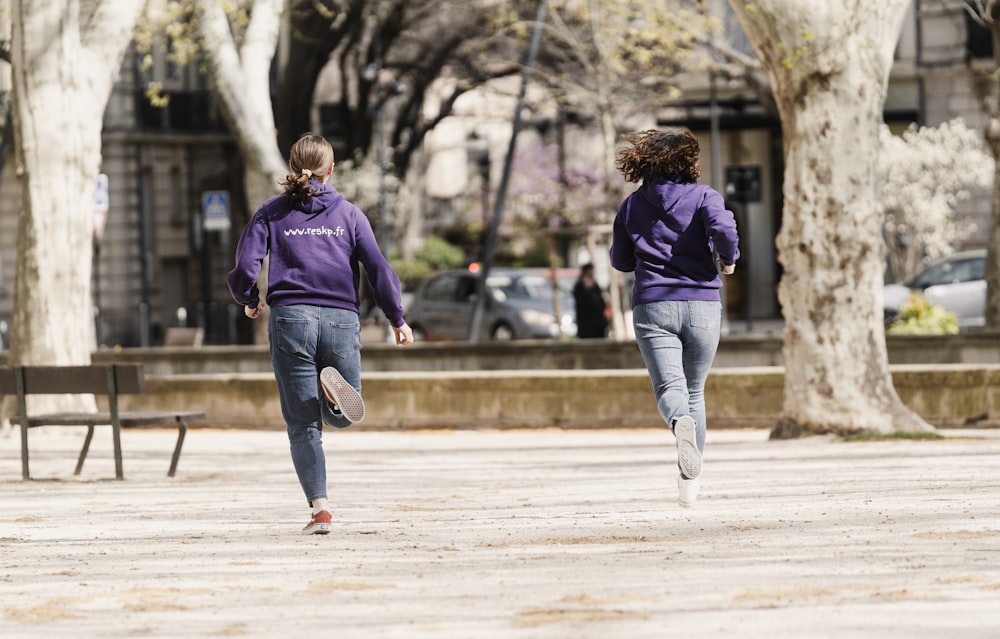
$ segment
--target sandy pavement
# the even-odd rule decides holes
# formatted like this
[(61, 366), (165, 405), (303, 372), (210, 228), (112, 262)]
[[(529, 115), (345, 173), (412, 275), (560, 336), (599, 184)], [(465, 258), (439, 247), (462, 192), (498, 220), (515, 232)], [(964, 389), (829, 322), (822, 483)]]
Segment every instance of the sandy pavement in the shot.
[(1000, 430), (943, 431), (947, 440), (848, 442), (825, 438), (772, 442), (759, 430), (710, 432), (701, 499), (694, 510), (677, 507), (673, 438), (661, 430), (367, 432), (361, 427), (326, 436), (335, 529), (329, 536), (300, 536), (308, 513), (292, 469), (284, 432), (191, 430), (175, 479), (165, 477), (174, 435), (169, 431), (127, 431), (123, 436), (126, 481), (114, 481), (109, 439), (99, 432), (81, 478), (71, 476), (82, 429), (36, 429), (32, 435), (34, 481), (21, 482), (18, 432), (0, 436), (0, 638), (249, 637), (481, 638), (848, 637), (1000, 637)]

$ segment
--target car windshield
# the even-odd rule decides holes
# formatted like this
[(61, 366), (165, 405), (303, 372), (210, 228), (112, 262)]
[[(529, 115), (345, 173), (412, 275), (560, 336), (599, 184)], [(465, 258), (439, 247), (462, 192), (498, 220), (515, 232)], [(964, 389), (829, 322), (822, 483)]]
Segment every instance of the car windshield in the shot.
[(943, 262), (929, 267), (914, 277), (908, 284), (911, 288), (926, 288), (930, 286), (963, 282), (984, 279), (985, 263), (985, 258), (970, 258)]
[(519, 299), (545, 300), (552, 298), (552, 286), (550, 280), (542, 276), (530, 275), (525, 275), (517, 277), (512, 277), (505, 275), (497, 275), (488, 278), (488, 283), (492, 289), (504, 299), (514, 298)]

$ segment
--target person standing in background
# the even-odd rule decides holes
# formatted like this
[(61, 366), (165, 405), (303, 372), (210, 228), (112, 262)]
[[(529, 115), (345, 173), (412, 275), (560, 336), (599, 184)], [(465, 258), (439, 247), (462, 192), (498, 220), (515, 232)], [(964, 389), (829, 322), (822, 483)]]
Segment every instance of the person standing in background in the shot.
[(616, 157), (616, 165), (627, 181), (641, 184), (622, 202), (615, 217), (610, 255), (613, 268), (635, 274), (632, 295), (633, 322), (637, 343), (651, 379), (659, 413), (675, 435), (678, 451), (678, 503), (683, 507), (693, 506), (698, 496), (706, 431), (704, 385), (719, 344), (722, 314), (720, 274), (731, 275), (739, 258), (738, 237), (734, 214), (726, 208), (723, 196), (709, 186), (700, 184), (699, 141), (688, 129), (681, 128), (662, 131), (648, 130), (629, 134)]
[(342, 429), (362, 420), (366, 410), (361, 395), (360, 327), (359, 310), (360, 265), (364, 266), (376, 303), (392, 326), (397, 345), (412, 344), (412, 331), (404, 320), (399, 279), (380, 250), (366, 215), (327, 183), (334, 170), (334, 151), (325, 138), (307, 133), (292, 146), (289, 161), (290, 173), (282, 184), (284, 192), (264, 202), (243, 230), (236, 251), (236, 264), (227, 277), (230, 292), (251, 320), (257, 318), (265, 303), (259, 299), (258, 277), (265, 256), (269, 256), (266, 303), (271, 308), (268, 328), (271, 358), (294, 467), (313, 514), (302, 534), (329, 534), (332, 521), (327, 492), (327, 478), (322, 436), (323, 423)]
[(606, 337), (608, 328), (607, 303), (604, 293), (595, 279), (593, 264), (588, 263), (581, 266), (580, 275), (573, 288), (577, 329), (577, 336), (581, 339)]

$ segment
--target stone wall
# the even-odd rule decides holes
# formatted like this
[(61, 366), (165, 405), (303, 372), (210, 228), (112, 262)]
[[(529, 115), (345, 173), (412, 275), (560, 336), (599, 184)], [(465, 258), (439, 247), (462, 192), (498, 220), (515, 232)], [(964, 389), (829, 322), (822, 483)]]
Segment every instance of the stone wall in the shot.
[[(362, 378), (367, 418), (360, 427), (368, 429), (507, 428), (579, 428), (662, 427), (647, 373), (642, 369), (576, 370), (369, 373)], [(268, 373), (181, 375), (148, 378), (148, 393), (121, 398), (123, 410), (192, 409), (205, 410), (209, 416), (207, 426), (228, 428), (284, 429), (273, 376)], [(893, 381), (902, 400), (931, 423), (948, 428), (975, 423), (979, 426), (1000, 424), (1000, 365), (911, 365), (893, 367)], [(713, 369), (705, 389), (709, 428), (770, 427), (780, 413), (783, 399), (784, 370), (780, 367)]]

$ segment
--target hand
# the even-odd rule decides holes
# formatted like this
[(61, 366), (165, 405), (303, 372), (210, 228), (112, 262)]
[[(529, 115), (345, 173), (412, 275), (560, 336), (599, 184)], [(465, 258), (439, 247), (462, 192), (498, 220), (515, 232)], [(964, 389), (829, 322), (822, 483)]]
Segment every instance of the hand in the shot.
[(729, 265), (720, 264), (720, 270), (722, 274), (726, 275), (730, 275), (734, 273), (735, 269), (735, 264)]
[(266, 304), (260, 301), (256, 307), (245, 306), (244, 311), (246, 316), (251, 319), (256, 319)]
[(412, 330), (405, 322), (401, 327), (393, 327), (393, 331), (395, 336), (396, 345), (408, 345), (414, 342)]

